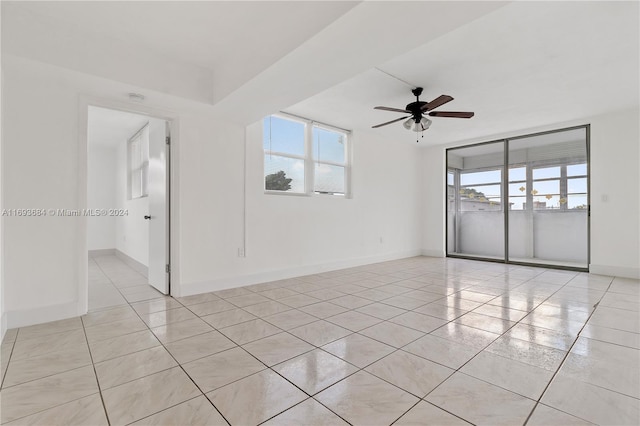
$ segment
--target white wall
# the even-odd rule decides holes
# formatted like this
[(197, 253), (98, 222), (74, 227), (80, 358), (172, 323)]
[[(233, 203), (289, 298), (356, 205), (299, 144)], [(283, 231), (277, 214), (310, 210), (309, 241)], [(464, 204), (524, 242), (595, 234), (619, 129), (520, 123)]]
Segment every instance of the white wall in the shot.
[[(35, 68), (12, 66), (7, 57), (3, 56), (4, 85), (3, 96), (3, 197), (6, 208), (78, 209), (78, 92), (71, 87), (68, 81), (60, 80), (49, 81), (37, 77), (39, 71)], [(9, 328), (77, 315), (78, 273), (78, 247), (80, 237), (77, 217), (4, 217), (4, 230), (5, 304)]]
[[(114, 209), (116, 205), (116, 151), (115, 147), (91, 143), (91, 132), (90, 130), (88, 149), (88, 180), (87, 203), (89, 209)], [(92, 216), (87, 218), (88, 226), (88, 250), (112, 249), (116, 248), (116, 216)]]
[[(372, 133), (353, 132), (352, 143), (354, 153), (353, 176), (353, 199), (328, 196), (307, 197), (263, 194), (263, 160), (261, 122), (247, 128), (246, 155), (246, 258), (237, 257), (237, 248), (243, 248), (243, 220), (242, 201), (244, 168), (242, 144), (224, 142), (243, 138), (243, 130), (218, 124), (216, 133), (202, 134), (202, 143), (188, 153), (181, 151), (181, 163), (189, 166), (182, 170), (181, 198), (184, 206), (199, 203), (196, 209), (181, 208), (183, 293), (190, 293), (245, 284), (392, 258), (420, 254), (420, 230), (418, 168), (417, 149), (413, 145), (385, 140)], [(215, 158), (228, 159), (222, 162), (210, 163)]]
[(423, 246), (425, 255), (445, 256), (445, 222), (444, 201), (445, 149), (450, 147), (520, 135), (583, 124), (591, 124), (590, 154), (591, 176), (591, 249), (590, 272), (640, 278), (640, 162), (640, 111), (635, 108), (604, 115), (585, 118), (575, 122), (553, 124), (533, 129), (524, 129), (520, 132), (499, 135), (447, 145), (430, 147), (422, 151), (422, 161), (424, 173), (422, 178), (423, 210)]
[[(4, 292), (5, 288), (4, 273), (4, 217), (0, 216), (0, 343), (2, 343), (4, 337), (7, 329), (7, 324), (5, 312), (5, 297)], [(1, 132), (3, 128), (2, 102), (0, 100), (0, 212), (4, 207), (3, 186), (4, 182), (3, 175), (3, 154), (4, 138)], [(2, 99), (4, 82), (4, 73), (0, 63), (0, 99)], [(0, 18), (1, 16), (1, 7), (0, 9)], [(1, 44), (1, 35), (0, 37), (0, 46)]]
[(591, 137), (591, 271), (596, 273), (611, 274), (640, 278), (640, 110), (638, 108), (594, 118), (592, 122)]
[[(179, 295), (262, 281), (278, 277), (419, 254), (421, 234), (419, 168), (419, 156), (413, 144), (384, 140), (374, 134), (354, 132), (353, 198), (269, 196), (263, 193), (261, 138), (258, 125), (248, 128), (245, 209), (245, 128), (219, 120), (200, 104), (147, 91), (145, 107), (173, 111), (176, 117), (172, 146), (174, 190), (173, 194), (172, 289)], [(82, 119), (86, 111), (79, 111), (79, 95), (88, 95), (114, 102), (124, 102), (127, 93), (138, 88), (20, 58), (4, 57), (3, 67), (6, 91), (3, 95), (4, 109), (3, 194), (6, 208), (82, 208), (83, 188), (79, 179), (82, 174)], [(83, 313), (86, 284), (83, 266), (87, 260), (81, 249), (86, 244), (83, 219), (75, 217), (43, 217), (39, 218), (5, 218), (5, 303), (9, 328), (69, 317)], [(238, 257), (237, 249), (245, 246), (247, 257)]]
[(149, 239), (149, 221), (144, 219), (144, 216), (149, 214), (149, 206), (148, 197), (144, 197), (128, 200), (127, 183), (127, 140), (123, 140), (116, 146), (116, 162), (112, 176), (115, 188), (114, 208), (128, 210), (126, 215), (115, 218), (114, 246), (116, 249), (144, 265), (148, 267)]

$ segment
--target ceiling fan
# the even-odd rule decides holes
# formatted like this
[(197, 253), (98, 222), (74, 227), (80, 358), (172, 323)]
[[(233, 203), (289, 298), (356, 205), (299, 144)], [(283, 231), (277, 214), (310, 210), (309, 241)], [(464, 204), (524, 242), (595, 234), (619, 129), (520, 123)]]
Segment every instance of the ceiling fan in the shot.
[(406, 129), (418, 132), (428, 129), (432, 122), (423, 115), (426, 113), (433, 117), (470, 118), (474, 116), (474, 112), (431, 111), (434, 109), (453, 100), (453, 97), (446, 95), (442, 95), (429, 102), (420, 101), (418, 97), (422, 94), (423, 88), (417, 87), (411, 91), (416, 97), (416, 101), (408, 104), (404, 109), (380, 106), (376, 106), (374, 109), (396, 112), (409, 113), (410, 115), (392, 120), (387, 122), (372, 126), (372, 128), (377, 128), (403, 120), (408, 119), (402, 124)]

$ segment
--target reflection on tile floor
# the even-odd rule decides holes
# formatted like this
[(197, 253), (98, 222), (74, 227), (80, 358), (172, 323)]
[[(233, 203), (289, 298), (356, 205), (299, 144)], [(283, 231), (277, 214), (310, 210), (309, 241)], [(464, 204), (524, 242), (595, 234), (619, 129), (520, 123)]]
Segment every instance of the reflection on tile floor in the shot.
[(0, 424), (85, 425), (188, 425), (193, 424), (222, 425), (422, 425), (427, 424), (640, 425), (640, 281), (563, 271), (453, 259), (417, 257), (180, 298), (164, 297), (147, 286), (143, 277), (113, 256), (100, 256), (90, 262), (91, 312), (81, 317), (7, 331), (0, 353), (2, 379)]

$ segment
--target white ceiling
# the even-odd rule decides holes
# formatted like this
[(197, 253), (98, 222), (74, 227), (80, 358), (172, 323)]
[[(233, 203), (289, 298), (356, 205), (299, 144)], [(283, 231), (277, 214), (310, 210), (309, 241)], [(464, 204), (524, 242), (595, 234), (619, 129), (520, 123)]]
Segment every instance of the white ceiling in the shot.
[(299, 2), (285, 1), (39, 1), (14, 2), (9, 1), (10, 7), (30, 11), (74, 26), (83, 31), (87, 31), (129, 43), (133, 42), (159, 53), (214, 70), (224, 64), (231, 64), (236, 67), (256, 62), (256, 55), (266, 60), (265, 66), (269, 65), (273, 57), (278, 57), (296, 47), (358, 3), (354, 1), (349, 2), (303, 1)]
[[(423, 146), (458, 141), (577, 119), (639, 105), (639, 23), (638, 2), (515, 2), (499, 9), (379, 66), (383, 70), (425, 90), (421, 100), (431, 100), (442, 94), (452, 95), (455, 100), (437, 110), (473, 111), (477, 114), (471, 119), (433, 118), (433, 124), (420, 141)], [(402, 108), (415, 99), (410, 91), (411, 87), (377, 70), (372, 69), (286, 109), (290, 112), (349, 128), (363, 129), (403, 116), (397, 113), (373, 110), (373, 106), (380, 105)], [(400, 139), (415, 143), (416, 138), (399, 123), (372, 130), (391, 139)]]
[[(216, 85), (216, 98), (222, 98), (232, 90), (263, 70), (321, 30), (358, 3), (357, 1), (2, 1), (3, 15), (13, 18), (30, 17), (30, 22), (41, 19), (68, 29), (73, 27), (79, 34), (86, 33), (107, 38), (118, 44), (133, 45), (174, 60), (210, 69), (221, 83)], [(78, 36), (77, 41), (82, 44), (84, 37)], [(37, 32), (37, 27), (31, 32)]]
[(118, 144), (123, 144), (149, 121), (148, 117), (142, 115), (121, 111), (90, 106), (89, 108), (88, 121), (88, 143), (92, 146), (97, 146), (109, 148), (116, 148)]
[[(212, 70), (214, 85), (214, 112), (245, 124), (271, 112), (283, 110), (345, 128), (375, 132), (394, 142), (415, 143), (415, 137), (398, 123), (372, 130), (370, 126), (399, 117), (396, 113), (372, 110), (376, 104), (402, 108), (413, 99), (409, 86), (380, 71), (376, 67), (424, 89), (423, 101), (446, 93), (456, 99), (437, 110), (474, 111), (476, 115), (472, 120), (437, 118), (420, 143), (421, 147), (481, 137), (563, 122), (635, 106), (639, 104), (639, 2), (440, 2), (436, 1), (354, 2), (329, 1), (307, 2), (236, 1), (164, 2), (2, 2), (2, 21), (19, 18), (20, 25), (34, 25), (17, 35), (39, 37), (35, 16), (76, 31), (77, 36), (68, 40), (85, 48), (83, 34), (92, 34)], [(3, 32), (3, 41), (12, 35)]]

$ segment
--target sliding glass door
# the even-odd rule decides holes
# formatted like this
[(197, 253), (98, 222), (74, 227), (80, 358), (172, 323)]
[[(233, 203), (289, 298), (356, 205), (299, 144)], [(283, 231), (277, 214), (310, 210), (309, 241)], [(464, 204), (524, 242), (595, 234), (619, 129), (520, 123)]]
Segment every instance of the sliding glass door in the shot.
[(505, 255), (505, 243), (503, 203), (504, 142), (495, 142), (448, 150), (447, 154), (448, 174), (448, 253), (452, 254), (493, 259), (503, 259)]
[(588, 264), (588, 219), (587, 128), (581, 128), (509, 140), (509, 184), (508, 188), (510, 209), (508, 219), (509, 227), (508, 256), (511, 261), (586, 268)]
[(584, 269), (588, 267), (589, 228), (588, 193), (588, 126), (521, 137), (447, 150), (447, 255), (490, 259), (516, 263), (538, 264)]

